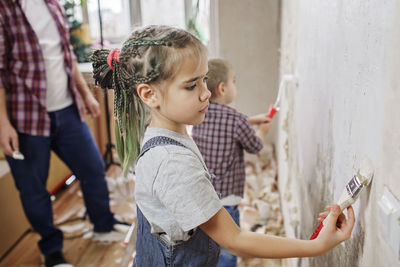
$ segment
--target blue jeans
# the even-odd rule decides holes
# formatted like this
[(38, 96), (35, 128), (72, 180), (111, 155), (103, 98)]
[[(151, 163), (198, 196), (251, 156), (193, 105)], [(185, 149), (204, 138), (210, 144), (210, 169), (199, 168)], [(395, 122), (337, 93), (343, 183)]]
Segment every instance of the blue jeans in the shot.
[(138, 226), (136, 244), (136, 254), (133, 267), (174, 266), (197, 267), (203, 266), (206, 267), (217, 266), (218, 258), (220, 252), (219, 245), (210, 238), (199, 228), (194, 231), (191, 237), (186, 241), (169, 241), (162, 236), (157, 234), (152, 234), (150, 226), (147, 220), (137, 206), (137, 220)]
[(50, 150), (54, 151), (68, 166), (80, 182), (84, 200), (90, 220), (94, 225), (94, 230), (100, 232), (110, 231), (115, 223), (113, 215), (110, 211), (108, 190), (105, 178), (105, 168), (103, 160), (86, 123), (81, 121), (76, 107), (73, 105), (58, 111), (49, 113), (51, 120), (51, 133), (49, 137), (25, 135), (19, 132), (19, 147), (26, 160), (14, 160), (11, 156), (7, 158), (26, 215), (33, 229), (41, 235), (41, 239), (38, 244), (42, 254), (48, 254), (62, 250), (63, 240), (63, 233), (53, 225), (52, 207), (49, 193), (46, 189), (49, 168)]
[[(235, 267), (237, 263), (237, 257), (222, 247), (221, 248), (221, 252), (218, 263), (217, 267)], [(232, 217), (238, 226), (240, 226), (240, 216), (238, 206), (224, 206), (224, 207)]]

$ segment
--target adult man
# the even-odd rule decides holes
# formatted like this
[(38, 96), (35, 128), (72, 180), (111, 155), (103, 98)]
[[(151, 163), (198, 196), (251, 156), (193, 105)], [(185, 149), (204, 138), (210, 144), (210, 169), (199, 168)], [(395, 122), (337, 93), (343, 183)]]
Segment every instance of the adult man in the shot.
[[(83, 118), (84, 112), (81, 97), (88, 111), (95, 117), (100, 113), (99, 105), (93, 96), (78, 69), (69, 41), (69, 35), (64, 12), (57, 0), (1, 0), (0, 5), (0, 146), (6, 155), (27, 217), (32, 226), (42, 237), (38, 244), (45, 257), (46, 267), (66, 263), (62, 253), (63, 237), (62, 232), (54, 226), (50, 196), (46, 188), (49, 164), (50, 150), (54, 151), (69, 167), (80, 181), (82, 192), (89, 217), (94, 226), (95, 233), (111, 233), (117, 222), (110, 211), (108, 191), (105, 179), (105, 167), (98, 149)], [(20, 150), (26, 159), (20, 160), (12, 158), (12, 153)]]

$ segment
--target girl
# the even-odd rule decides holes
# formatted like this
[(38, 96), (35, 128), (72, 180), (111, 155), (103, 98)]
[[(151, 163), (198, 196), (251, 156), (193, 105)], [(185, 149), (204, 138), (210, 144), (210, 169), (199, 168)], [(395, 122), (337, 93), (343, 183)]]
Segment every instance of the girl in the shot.
[[(135, 160), (136, 185), (135, 190), (138, 220), (135, 266), (214, 266), (218, 263), (219, 245), (238, 256), (272, 258), (317, 256), (329, 250), (341, 242), (349, 238), (354, 224), (354, 214), (352, 208), (348, 208), (348, 220), (339, 210), (338, 206), (332, 206), (330, 214), (323, 229), (315, 240), (299, 240), (246, 232), (242, 232), (222, 205), (211, 183), (212, 176), (208, 172), (201, 155), (197, 147), (186, 131), (186, 125), (195, 125), (202, 122), (208, 109), (210, 93), (206, 86), (208, 68), (206, 48), (196, 37), (184, 30), (165, 26), (149, 26), (133, 32), (120, 51), (97, 50), (92, 56), (95, 80), (103, 88), (114, 88), (115, 92), (114, 112), (116, 123), (117, 148), (125, 174)], [(150, 110), (151, 122), (145, 130), (146, 108)]]

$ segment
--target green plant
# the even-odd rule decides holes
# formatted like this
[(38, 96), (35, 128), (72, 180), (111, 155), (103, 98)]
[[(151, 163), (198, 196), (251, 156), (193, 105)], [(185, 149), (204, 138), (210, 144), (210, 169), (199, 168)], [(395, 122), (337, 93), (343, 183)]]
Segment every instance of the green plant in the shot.
[(82, 23), (76, 19), (75, 13), (75, 9), (77, 5), (83, 6), (83, 5), (86, 0), (77, 1), (75, 0), (64, 0), (63, 7), (64, 7), (67, 19), (67, 22), (69, 26), (70, 38), (70, 42), (73, 47), (73, 50), (77, 58), (77, 61), (80, 63), (89, 61), (88, 54), (89, 56), (89, 45), (84, 43), (81, 36), (77, 33), (82, 27)]
[(205, 41), (205, 39), (200, 27), (198, 23), (199, 8), (200, 0), (197, 0), (192, 15), (188, 20), (186, 23), (186, 29), (190, 32), (195, 35), (204, 43)]

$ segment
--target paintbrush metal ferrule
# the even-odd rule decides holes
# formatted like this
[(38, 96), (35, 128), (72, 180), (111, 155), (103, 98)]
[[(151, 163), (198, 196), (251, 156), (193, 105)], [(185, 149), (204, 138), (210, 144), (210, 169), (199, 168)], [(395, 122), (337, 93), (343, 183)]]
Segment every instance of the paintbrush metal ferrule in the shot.
[(341, 211), (342, 211), (354, 203), (360, 194), (360, 193), (364, 187), (363, 183), (360, 182), (357, 175), (354, 175), (353, 177), (348, 183), (342, 193), (337, 203), (340, 207)]
[(363, 185), (359, 180), (357, 176), (358, 175), (354, 175), (353, 177), (346, 186), (346, 189), (350, 197), (351, 197), (354, 199), (356, 199), (359, 195), (363, 187)]

